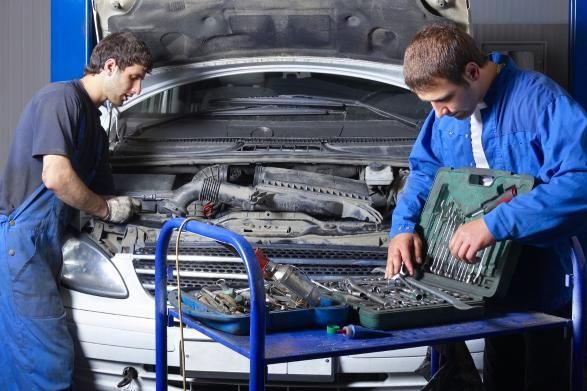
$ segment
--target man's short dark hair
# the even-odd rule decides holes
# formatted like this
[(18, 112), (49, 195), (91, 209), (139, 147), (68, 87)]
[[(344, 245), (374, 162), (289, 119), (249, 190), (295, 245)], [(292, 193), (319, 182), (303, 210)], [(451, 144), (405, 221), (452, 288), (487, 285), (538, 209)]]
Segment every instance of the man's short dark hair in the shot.
[(452, 24), (445, 23), (428, 25), (420, 30), (412, 40), (405, 51), (403, 68), (405, 83), (412, 91), (422, 91), (434, 86), (436, 78), (445, 79), (457, 85), (468, 85), (463, 76), (466, 64), (473, 61), (480, 66), (486, 65), (488, 59), (487, 55), (483, 53), (473, 38), (463, 30)]
[(115, 60), (120, 70), (124, 70), (126, 67), (134, 65), (142, 65), (148, 73), (152, 68), (152, 56), (146, 44), (132, 33), (128, 32), (118, 32), (111, 34), (100, 41), (93, 50), (91, 55), (89, 64), (85, 67), (85, 74), (96, 74), (100, 73), (106, 61), (111, 58)]

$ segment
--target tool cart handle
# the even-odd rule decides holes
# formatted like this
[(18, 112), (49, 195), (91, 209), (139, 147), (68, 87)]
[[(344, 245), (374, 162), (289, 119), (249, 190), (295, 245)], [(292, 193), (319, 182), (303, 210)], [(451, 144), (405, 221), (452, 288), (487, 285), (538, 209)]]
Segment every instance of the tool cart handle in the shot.
[[(233, 247), (244, 261), (250, 287), (251, 295), (250, 346), (250, 390), (260, 390), (264, 389), (265, 366), (265, 294), (262, 274), (251, 245), (241, 236), (235, 233), (219, 227), (195, 221), (190, 221), (184, 226), (185, 230)], [(167, 281), (166, 265), (168, 248), (172, 233), (179, 228), (185, 219), (181, 218), (175, 218), (167, 221), (163, 226), (157, 239), (155, 259), (155, 281), (156, 355), (156, 387), (157, 391), (167, 390)]]

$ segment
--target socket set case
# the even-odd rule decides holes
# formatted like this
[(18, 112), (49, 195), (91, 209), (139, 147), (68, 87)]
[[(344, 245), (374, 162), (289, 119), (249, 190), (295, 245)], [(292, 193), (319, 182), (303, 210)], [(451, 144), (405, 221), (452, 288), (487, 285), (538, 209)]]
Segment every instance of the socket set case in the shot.
[(478, 254), (479, 262), (470, 265), (452, 257), (448, 249), (448, 242), (459, 225), (482, 217), (503, 202), (507, 202), (516, 195), (529, 192), (533, 185), (533, 177), (524, 175), (513, 175), (504, 171), (480, 169), (455, 169), (443, 168), (438, 172), (430, 194), (426, 203), (417, 229), (423, 239), (427, 256), (419, 271), (418, 282), (435, 288), (464, 304), (460, 309), (446, 301), (419, 289), (411, 289), (422, 294), (422, 299), (413, 292), (409, 296), (409, 277), (403, 277), (391, 282), (380, 277), (363, 279), (359, 284), (389, 299), (389, 305), (366, 302), (353, 305), (363, 326), (379, 329), (389, 329), (430, 325), (483, 317), (486, 299), (504, 295), (517, 263), (520, 247), (511, 241), (498, 242)]

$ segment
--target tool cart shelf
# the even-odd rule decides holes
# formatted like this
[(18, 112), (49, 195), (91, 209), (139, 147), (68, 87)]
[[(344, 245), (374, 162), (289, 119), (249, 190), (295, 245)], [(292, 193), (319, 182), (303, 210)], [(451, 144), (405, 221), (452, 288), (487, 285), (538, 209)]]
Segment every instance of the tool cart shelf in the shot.
[[(234, 247), (244, 261), (251, 290), (251, 309), (250, 336), (234, 335), (211, 328), (184, 316), (183, 323), (250, 359), (250, 371), (249, 386), (250, 390), (260, 391), (264, 389), (266, 369), (268, 364), (373, 352), (467, 340), (491, 336), (516, 333), (537, 329), (563, 327), (572, 331), (572, 362), (571, 387), (573, 391), (582, 390), (583, 347), (583, 299), (584, 293), (583, 278), (584, 256), (577, 240), (573, 240), (573, 304), (572, 319), (563, 318), (535, 312), (512, 312), (491, 316), (478, 320), (433, 326), (389, 331), (389, 337), (366, 339), (349, 339), (341, 335), (327, 335), (324, 329), (318, 329), (272, 333), (265, 335), (265, 294), (262, 275), (251, 246), (243, 237), (225, 229), (202, 223), (191, 221), (185, 225), (185, 230)], [(166, 262), (169, 242), (173, 231), (179, 228), (185, 219), (170, 219), (163, 227), (157, 242), (155, 270), (156, 332), (156, 386), (158, 391), (167, 390), (167, 327), (179, 313), (167, 307), (167, 273)]]

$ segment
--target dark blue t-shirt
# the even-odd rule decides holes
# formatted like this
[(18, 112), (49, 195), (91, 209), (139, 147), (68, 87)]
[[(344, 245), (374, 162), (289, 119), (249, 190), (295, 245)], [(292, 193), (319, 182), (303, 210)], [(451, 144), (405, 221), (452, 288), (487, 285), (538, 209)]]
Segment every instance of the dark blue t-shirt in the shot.
[(76, 81), (54, 83), (46, 86), (36, 93), (24, 109), (15, 131), (3, 177), (0, 181), (0, 213), (9, 214), (16, 208), (37, 188), (42, 184), (42, 159), (44, 155), (61, 155), (69, 158), (75, 171), (90, 189), (99, 194), (114, 194), (113, 180), (108, 159), (108, 140), (99, 120), (100, 112), (95, 106), (80, 82)]

